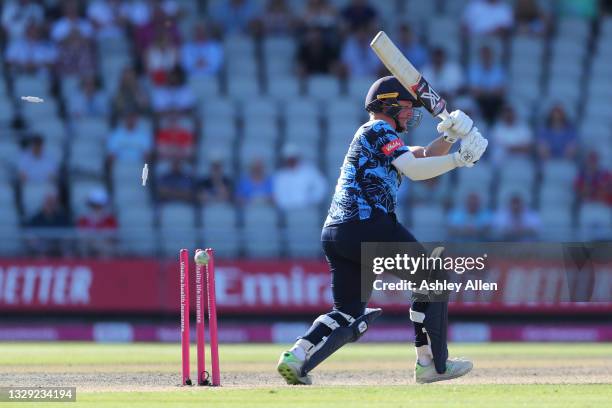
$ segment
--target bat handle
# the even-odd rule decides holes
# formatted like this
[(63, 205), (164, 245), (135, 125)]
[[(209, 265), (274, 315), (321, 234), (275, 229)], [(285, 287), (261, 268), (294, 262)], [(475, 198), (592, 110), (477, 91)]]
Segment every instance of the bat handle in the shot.
[(445, 120), (449, 118), (450, 116), (448, 111), (446, 110), (448, 109), (444, 109), (438, 116), (441, 120)]

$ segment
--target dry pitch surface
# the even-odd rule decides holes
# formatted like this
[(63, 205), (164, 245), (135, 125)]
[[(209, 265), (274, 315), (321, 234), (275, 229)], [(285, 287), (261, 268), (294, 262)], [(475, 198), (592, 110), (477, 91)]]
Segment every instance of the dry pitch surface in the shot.
[[(437, 406), (542, 406), (602, 407), (607, 405), (612, 394), (612, 344), (457, 344), (450, 346), (451, 355), (470, 357), (474, 362), (474, 371), (464, 378), (437, 384), (418, 386), (412, 382), (413, 348), (406, 344), (350, 344), (320, 366), (314, 373), (315, 386), (309, 387), (293, 387), (285, 385), (274, 369), (278, 356), (286, 347), (282, 345), (226, 345), (221, 347), (222, 388), (180, 387), (180, 346), (176, 344), (13, 343), (2, 343), (0, 347), (0, 386), (77, 386), (77, 407), (150, 407), (199, 406), (230, 407), (305, 407), (374, 406), (413, 407), (419, 403), (431, 403)], [(192, 348), (192, 373), (195, 378), (195, 348)], [(41, 405), (20, 403), (19, 407)], [(60, 405), (46, 402), (45, 407)]]

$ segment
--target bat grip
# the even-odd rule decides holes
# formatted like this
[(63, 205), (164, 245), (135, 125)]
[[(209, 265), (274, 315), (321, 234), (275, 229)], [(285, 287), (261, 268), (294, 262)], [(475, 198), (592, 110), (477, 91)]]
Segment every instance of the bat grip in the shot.
[(450, 116), (448, 111), (446, 110), (448, 109), (444, 109), (444, 111), (439, 114), (438, 117), (439, 118), (442, 120), (445, 120), (449, 118)]

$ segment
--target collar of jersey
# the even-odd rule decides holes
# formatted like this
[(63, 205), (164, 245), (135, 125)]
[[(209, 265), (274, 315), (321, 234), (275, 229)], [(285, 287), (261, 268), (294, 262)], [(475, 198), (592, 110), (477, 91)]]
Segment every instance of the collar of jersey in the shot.
[(383, 126), (384, 126), (393, 131), (396, 132), (389, 124), (389, 123), (384, 120), (380, 119), (372, 119), (364, 124), (363, 126), (372, 126), (377, 122), (382, 122)]

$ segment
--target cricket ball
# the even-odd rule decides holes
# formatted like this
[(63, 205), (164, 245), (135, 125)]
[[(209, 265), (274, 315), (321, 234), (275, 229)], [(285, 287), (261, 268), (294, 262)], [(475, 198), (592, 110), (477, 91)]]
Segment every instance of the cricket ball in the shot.
[(207, 265), (209, 261), (209, 256), (207, 252), (203, 250), (197, 250), (194, 256), (194, 260), (197, 265)]

